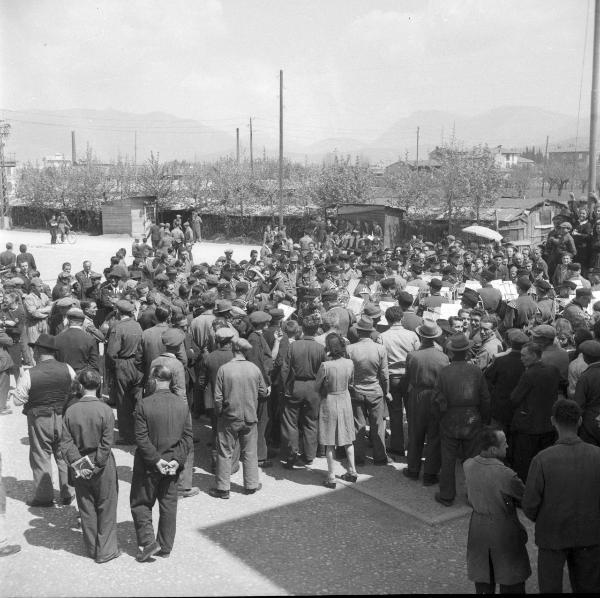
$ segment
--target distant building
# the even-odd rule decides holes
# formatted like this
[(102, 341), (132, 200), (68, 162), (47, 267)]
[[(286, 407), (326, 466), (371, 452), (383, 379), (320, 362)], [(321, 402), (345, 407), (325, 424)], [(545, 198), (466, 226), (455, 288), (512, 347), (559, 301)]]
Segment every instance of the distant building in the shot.
[(63, 167), (72, 166), (72, 160), (65, 158), (64, 154), (58, 153), (52, 155), (44, 156), (42, 160), (43, 164), (43, 167), (50, 167), (59, 168)]
[[(589, 162), (589, 151), (585, 150), (569, 150), (557, 149), (548, 152), (549, 161), (553, 161), (567, 163), (573, 163), (578, 165), (587, 166)], [(600, 164), (600, 155), (597, 159), (597, 164)]]
[(495, 161), (499, 168), (503, 169), (518, 168), (533, 168), (536, 163), (533, 161), (520, 155), (520, 152), (512, 150), (510, 151), (503, 151), (502, 146), (498, 146), (494, 155)]
[(18, 177), (17, 176), (17, 172), (15, 154), (5, 154), (3, 168), (4, 166), (4, 172), (7, 196), (9, 199), (15, 197)]

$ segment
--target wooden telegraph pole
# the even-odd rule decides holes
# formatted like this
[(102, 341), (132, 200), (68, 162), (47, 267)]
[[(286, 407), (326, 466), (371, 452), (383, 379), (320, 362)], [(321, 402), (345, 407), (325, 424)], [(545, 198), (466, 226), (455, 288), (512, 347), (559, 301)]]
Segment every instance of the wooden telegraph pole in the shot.
[(0, 229), (4, 229), (7, 228), (6, 223), (6, 218), (8, 210), (8, 204), (7, 189), (5, 171), (5, 155), (4, 151), (5, 139), (9, 136), (11, 125), (5, 121), (0, 121)]
[(239, 164), (240, 153), (239, 138), (239, 128), (236, 128), (236, 163)]
[(280, 70), (280, 97), (279, 132), (279, 226), (282, 227), (284, 222), (283, 215), (283, 70)]
[[(588, 176), (588, 194), (596, 193), (596, 173), (597, 151), (598, 119), (598, 83), (600, 51), (600, 0), (595, 0), (594, 30), (593, 49), (592, 82), (591, 96), (590, 119), (589, 155)], [(588, 198), (588, 207), (592, 208), (591, 202)]]
[(250, 144), (250, 166), (251, 172), (253, 175), (253, 133), (252, 122), (252, 118), (250, 118), (249, 121)]

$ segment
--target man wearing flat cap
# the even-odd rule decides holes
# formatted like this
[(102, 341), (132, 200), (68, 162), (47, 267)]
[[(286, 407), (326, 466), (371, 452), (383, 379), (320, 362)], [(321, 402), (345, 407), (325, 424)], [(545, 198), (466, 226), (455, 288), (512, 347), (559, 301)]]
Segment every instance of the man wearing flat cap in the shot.
[(107, 349), (107, 353), (113, 363), (115, 386), (115, 399), (117, 407), (117, 413), (120, 444), (135, 444), (134, 427), (134, 410), (142, 394), (143, 371), (142, 358), (142, 330), (139, 324), (133, 318), (134, 305), (127, 300), (117, 300), (116, 305), (118, 319), (110, 333)]
[(429, 284), (430, 293), (429, 296), (423, 298), (420, 303), (421, 308), (424, 312), (428, 310), (432, 311), (436, 308), (439, 308), (441, 304), (449, 302), (445, 297), (441, 295), (442, 281), (438, 278), (433, 278)]
[(571, 324), (574, 330), (580, 327), (587, 328), (591, 318), (590, 317), (586, 310), (592, 299), (592, 293), (591, 288), (577, 288), (575, 297), (572, 302), (567, 305), (562, 313), (562, 317), (568, 320)]
[(61, 362), (69, 364), (77, 374), (84, 369), (89, 368), (99, 371), (99, 362), (98, 345), (91, 335), (87, 333), (83, 330), (83, 324), (85, 319), (85, 315), (81, 309), (75, 307), (71, 307), (66, 314), (68, 322), (68, 328), (62, 331), (56, 338), (57, 359)]
[(517, 328), (522, 329), (527, 326), (534, 317), (538, 311), (536, 303), (528, 292), (532, 285), (528, 278), (523, 276), (517, 279), (516, 285), (518, 296), (516, 300), (512, 301), (508, 304), (511, 309), (507, 310), (504, 322), (505, 328)]
[(23, 414), (27, 416), (30, 462), (33, 474), (33, 495), (28, 506), (51, 507), (54, 499), (51, 458), (53, 454), (58, 470), (59, 476), (60, 494), (63, 504), (70, 504), (74, 493), (68, 482), (67, 465), (62, 456), (60, 449), (63, 421), (63, 407), (67, 399), (76, 372), (67, 364), (58, 362), (55, 358), (56, 354), (55, 338), (43, 332), (30, 346), (34, 349), (36, 365), (30, 369), (26, 369), (20, 377), (15, 388), (11, 393), (15, 405), (23, 404)]
[(586, 442), (600, 447), (600, 342), (593, 340), (587, 340), (579, 345), (579, 349), (588, 368), (581, 374), (575, 390), (574, 400), (578, 403), (582, 411), (582, 422), (579, 431), (579, 436)]

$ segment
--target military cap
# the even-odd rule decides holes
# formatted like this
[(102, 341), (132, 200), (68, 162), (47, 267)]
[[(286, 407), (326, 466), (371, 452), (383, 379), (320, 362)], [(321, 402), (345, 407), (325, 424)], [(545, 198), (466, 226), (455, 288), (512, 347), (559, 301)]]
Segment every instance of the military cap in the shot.
[(185, 333), (181, 330), (177, 328), (168, 328), (162, 333), (161, 337), (163, 344), (167, 347), (177, 347), (182, 344), (185, 338)]
[(592, 297), (592, 292), (591, 288), (577, 288), (576, 291), (576, 297)]
[(239, 281), (241, 282), (236, 283), (235, 290), (238, 291), (248, 291), (249, 287), (249, 286), (248, 282), (244, 281)]
[(230, 311), (230, 315), (234, 318), (238, 318), (243, 317), (247, 315), (245, 310), (239, 305), (235, 305), (235, 300), (232, 304), (232, 306)]
[(274, 321), (283, 319), (284, 315), (285, 315), (283, 310), (278, 308), (274, 308), (269, 311), (269, 315), (271, 316), (273, 322)]
[(573, 228), (571, 223), (564, 221), (566, 222), (562, 222), (559, 226), (559, 228), (563, 228), (569, 231)]
[(103, 276), (99, 273), (92, 272), (90, 275), (90, 279), (101, 279), (102, 277)]
[(528, 290), (531, 288), (532, 284), (528, 277), (522, 276), (517, 279), (516, 284), (517, 287), (523, 290)]
[(398, 294), (398, 301), (400, 305), (411, 305), (414, 301), (414, 297), (409, 293), (405, 291), (400, 291)]
[(114, 277), (115, 278), (122, 278), (122, 277), (119, 271), (114, 269), (111, 269), (108, 274), (108, 278)]
[(372, 276), (376, 273), (374, 269), (370, 267), (367, 267), (362, 270), (362, 276), (364, 277), (368, 276)]
[(337, 273), (341, 271), (340, 267), (336, 264), (333, 263), (326, 266), (326, 271), (332, 273)]
[(84, 312), (80, 309), (76, 307), (72, 307), (66, 312), (67, 317), (71, 318), (84, 320), (85, 316)]
[(593, 340), (586, 340), (578, 346), (579, 351), (585, 356), (597, 359), (600, 358), (600, 342)]
[(134, 280), (141, 280), (142, 275), (141, 271), (137, 270), (134, 270), (129, 273), (130, 278)]
[(437, 290), (441, 289), (443, 285), (441, 280), (437, 278), (434, 278), (430, 281), (429, 286), (433, 289), (437, 289)]
[(56, 301), (56, 305), (59, 307), (70, 307), (76, 305), (77, 302), (75, 298), (68, 296), (70, 297), (63, 297)]
[(532, 334), (533, 338), (544, 338), (552, 340), (556, 337), (556, 330), (553, 326), (545, 324), (537, 326), (532, 329)]
[(116, 302), (116, 306), (118, 310), (122, 313), (129, 314), (133, 313), (135, 309), (133, 304), (130, 302), (126, 300), (121, 299)]
[(24, 280), (20, 277), (14, 277), (11, 279), (9, 279), (11, 282), (13, 286), (24, 285)]
[(568, 280), (564, 280), (559, 286), (558, 284), (558, 289), (566, 289), (573, 290), (577, 289), (577, 285), (574, 281)]
[(509, 344), (512, 349), (516, 349), (520, 350), (530, 339), (523, 331), (519, 329), (514, 328), (507, 331), (507, 339)]
[(230, 340), (234, 337), (236, 333), (232, 328), (226, 326), (218, 329), (215, 333), (215, 338), (222, 341), (225, 340)]
[(489, 282), (495, 279), (496, 279), (496, 275), (492, 272), (489, 270), (483, 270), (481, 276), (485, 281)]

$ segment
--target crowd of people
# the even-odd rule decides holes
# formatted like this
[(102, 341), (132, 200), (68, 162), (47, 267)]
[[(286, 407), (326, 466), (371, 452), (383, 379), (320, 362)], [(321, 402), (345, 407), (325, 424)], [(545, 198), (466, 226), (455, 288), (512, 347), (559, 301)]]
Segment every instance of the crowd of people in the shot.
[[(0, 413), (10, 413), (9, 394), (27, 416), (34, 487), (31, 506), (52, 506), (51, 456), (59, 467), (61, 500), (68, 505), (76, 495), (88, 555), (102, 563), (120, 555), (116, 532), (117, 475), (112, 451), (115, 406), (119, 445), (136, 445), (130, 501), (139, 546), (138, 561), (169, 554), (173, 546), (178, 498), (194, 497), (200, 491), (191, 484), (194, 453), (192, 418), (208, 417), (212, 427), (211, 461), (216, 480), (210, 496), (229, 499), (231, 473), (242, 467), (245, 493), (261, 491), (260, 470), (273, 467), (276, 454), (289, 473), (326, 456), (328, 469), (325, 487), (336, 487), (335, 459), (345, 463), (344, 482), (356, 483), (362, 466), (404, 461), (407, 481), (440, 486), (434, 500), (449, 507), (456, 499), (455, 463), (463, 461), (468, 497), (473, 508), (467, 549), (468, 573), (478, 592), (522, 592), (531, 573), (524, 529), (517, 516), (517, 506), (535, 523), (540, 591), (562, 591), (562, 568), (566, 561), (574, 591), (600, 591), (600, 384), (595, 383), (600, 371), (600, 308), (593, 295), (600, 285), (591, 232), (587, 242), (582, 237), (591, 226), (586, 212), (574, 210), (570, 216), (559, 217), (542, 246), (516, 247), (510, 243), (469, 244), (449, 234), (435, 244), (418, 236), (386, 248), (380, 224), (370, 222), (336, 223), (319, 217), (295, 243), (281, 227), (267, 227), (261, 248), (240, 259), (231, 248), (213, 264), (195, 263), (191, 248), (200, 238), (198, 215), (193, 226), (178, 215), (173, 223), (149, 222), (147, 237), (135, 239), (130, 251), (120, 248), (100, 273), (87, 260), (75, 274), (70, 263), (63, 264), (55, 283), (50, 285), (24, 244), (16, 254), (9, 242), (0, 257)], [(161, 507), (157, 536), (152, 525), (152, 508), (157, 500)]]

